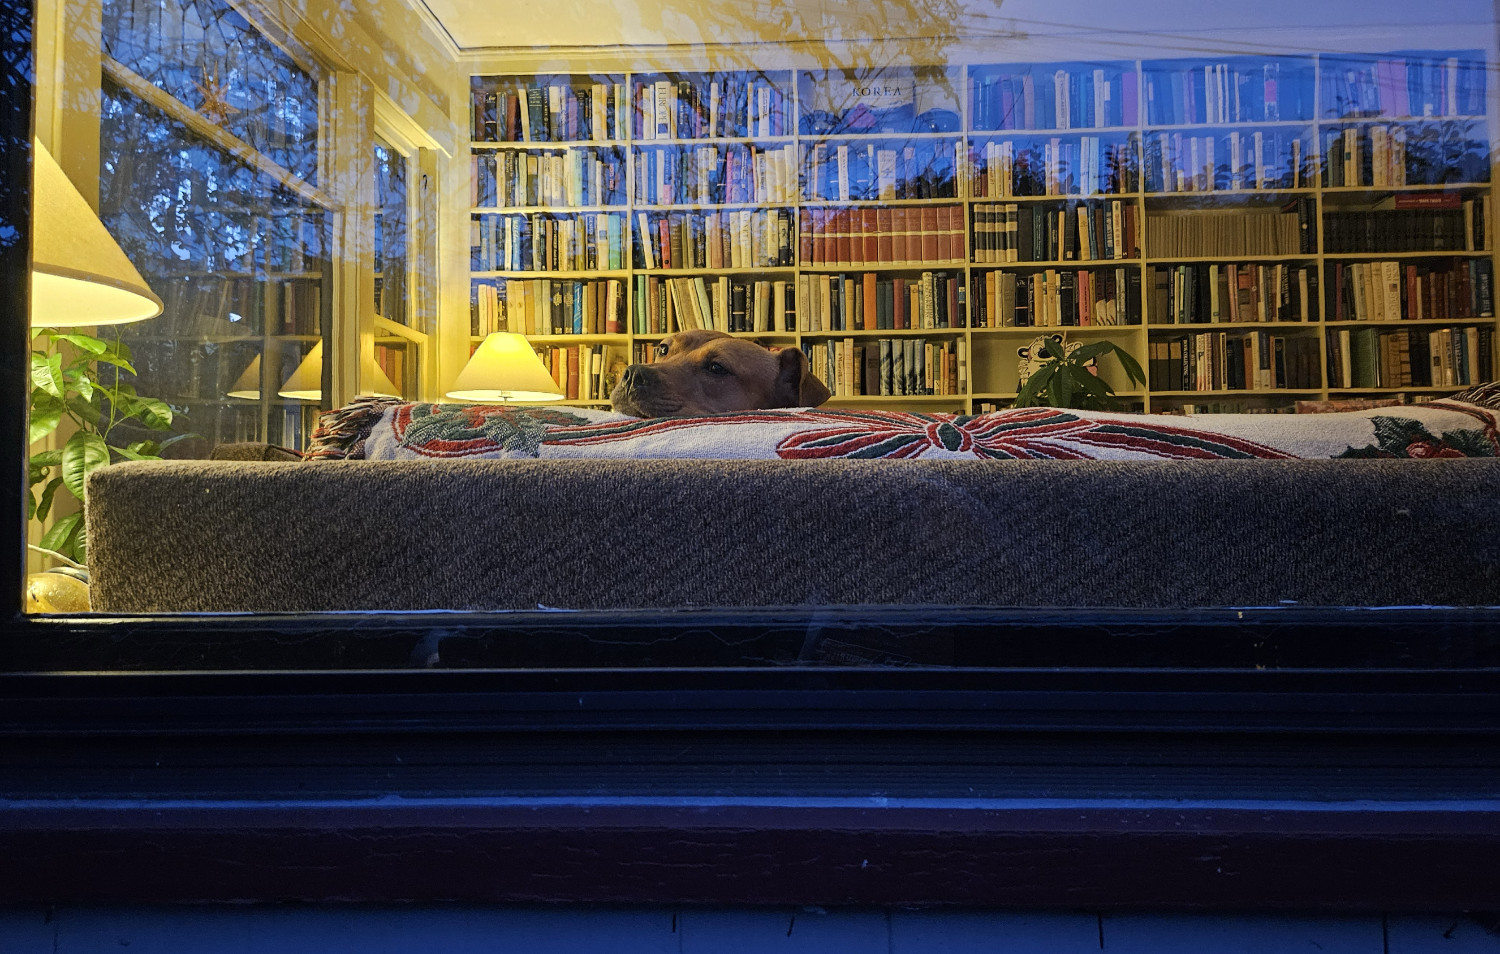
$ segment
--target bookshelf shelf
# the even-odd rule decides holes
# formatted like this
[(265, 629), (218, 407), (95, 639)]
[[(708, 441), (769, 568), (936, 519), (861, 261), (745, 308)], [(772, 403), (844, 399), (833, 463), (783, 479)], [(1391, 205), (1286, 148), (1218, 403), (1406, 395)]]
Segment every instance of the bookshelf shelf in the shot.
[[(594, 343), (619, 350), (620, 364), (663, 336), (689, 294), (709, 323), (768, 329), (740, 336), (792, 343), (851, 374), (842, 346), (873, 347), (882, 340), (949, 349), (941, 360), (968, 373), (956, 395), (839, 395), (837, 402), (988, 405), (1015, 397), (1015, 347), (1032, 335), (1055, 332), (1116, 342), (1145, 365), (1161, 350), (1206, 335), (1222, 336), (1234, 350), (1283, 347), (1297, 351), (1289, 386), (1199, 389), (1152, 386), (1120, 396), (1140, 409), (1180, 411), (1208, 399), (1252, 399), (1257, 410), (1289, 409), (1295, 398), (1360, 393), (1340, 377), (1338, 336), (1350, 331), (1407, 336), (1448, 329), (1469, 338), (1468, 374), (1494, 374), (1493, 241), (1481, 249), (1347, 251), (1350, 232), (1392, 206), (1426, 209), (1458, 194), (1472, 234), (1490, 235), (1489, 107), (1479, 52), (1459, 51), (1029, 63), (972, 63), (945, 68), (886, 66), (872, 83), (858, 70), (678, 71), (611, 74), (607, 77), (475, 77), (476, 90), (607, 82), (628, 93), (612, 122), (624, 134), (601, 140), (495, 142), (475, 133), (474, 153), (614, 149), (625, 158), (625, 202), (581, 209), (475, 208), (473, 214), (548, 212), (622, 215), (626, 267), (600, 271), (473, 270), (473, 281), (502, 303), (510, 281), (619, 281), (624, 297), (620, 334), (536, 336), (538, 346)], [(1350, 267), (1397, 262), (1404, 277), (1434, 282), (1463, 265), (1474, 315), (1449, 319), (1351, 320), (1337, 308)], [(750, 202), (649, 201), (661, 157), (723, 157), (736, 149), (792, 163), (774, 174), (790, 197)], [(1162, 321), (1163, 275), (1190, 268), (1219, 281), (1234, 275), (1240, 306), (1268, 310), (1269, 320)], [(775, 263), (724, 269), (692, 249), (724, 215), (780, 210), (755, 225), (774, 251), (743, 259)], [(894, 222), (941, 212), (939, 253), (918, 262), (878, 243), (921, 233)], [(1013, 285), (1071, 324), (1005, 324)], [(661, 255), (668, 223), (679, 228), (689, 267), (652, 268), (641, 247), (647, 236)], [(1124, 243), (1127, 256), (1058, 257), (1055, 243), (1082, 242), (1072, 217), (1102, 252)], [(1381, 76), (1398, 61), (1411, 64), (1408, 105)], [(947, 327), (911, 327), (925, 296), (950, 319)], [(1039, 245), (992, 243), (1020, 215)], [(1378, 393), (1440, 393), (1418, 373), (1410, 382)], [(881, 328), (865, 330), (863, 301), (874, 290)], [(1416, 64), (1449, 77), (1443, 91), (1420, 83)], [(714, 165), (676, 166), (719, 187)], [(684, 180), (677, 196), (713, 195)], [(870, 242), (846, 257), (834, 244)], [(1021, 252), (1036, 260), (980, 260)]]

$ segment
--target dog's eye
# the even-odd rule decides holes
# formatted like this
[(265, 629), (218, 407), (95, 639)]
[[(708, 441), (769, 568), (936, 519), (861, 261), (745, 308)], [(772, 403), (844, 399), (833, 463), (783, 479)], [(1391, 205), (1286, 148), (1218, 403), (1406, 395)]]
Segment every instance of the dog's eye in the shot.
[(716, 361), (708, 363), (707, 370), (711, 373), (717, 375), (727, 375), (730, 373), (727, 367)]
[(667, 342), (664, 341), (659, 343), (656, 349), (657, 356), (666, 356), (669, 351), (669, 346)]

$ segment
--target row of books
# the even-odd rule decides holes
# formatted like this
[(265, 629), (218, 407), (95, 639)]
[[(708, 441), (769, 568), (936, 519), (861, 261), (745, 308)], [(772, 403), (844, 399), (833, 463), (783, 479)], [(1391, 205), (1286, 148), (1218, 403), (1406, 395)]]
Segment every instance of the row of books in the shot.
[(803, 332), (829, 332), (961, 328), (966, 324), (966, 290), (961, 276), (955, 273), (928, 270), (911, 279), (902, 277), (886, 278), (872, 272), (846, 275), (805, 275), (798, 278), (796, 308), (797, 330)]
[(964, 209), (961, 205), (945, 206), (915, 206), (800, 209), (798, 221), (798, 250), (803, 266), (856, 267), (874, 265), (961, 263), (965, 260)]
[(522, 153), (512, 150), (474, 153), (471, 160), (471, 205), (482, 208), (569, 207), (624, 205), (626, 201), (626, 163), (623, 151), (615, 147), (571, 148), (561, 150)]
[(1017, 197), (1116, 194), (1135, 191), (1139, 186), (1139, 169), (1134, 136), (1113, 140), (1084, 134), (1076, 139), (1056, 137), (1001, 140), (970, 150), (967, 180), (974, 197)]
[(792, 285), (786, 280), (711, 278), (701, 276), (677, 277), (637, 276), (633, 308), (634, 326), (638, 334), (666, 334), (684, 330), (705, 329), (727, 332), (790, 332), (794, 326)]
[(1191, 323), (1312, 321), (1317, 319), (1318, 273), (1316, 266), (1285, 263), (1257, 264), (1194, 263), (1154, 268), (1150, 312), (1152, 323), (1186, 324)]
[(1304, 196), (1284, 206), (1281, 211), (1239, 210), (1197, 211), (1186, 215), (1166, 213), (1148, 214), (1146, 226), (1146, 255), (1156, 258), (1178, 258), (1265, 256), (1286, 256), (1314, 253), (1316, 246), (1316, 210), (1314, 200)]
[(820, 141), (806, 148), (803, 188), (809, 199), (835, 201), (955, 198), (959, 196), (958, 164), (962, 157), (962, 145), (956, 140), (891, 140), (875, 142), (830, 145)]
[(968, 346), (963, 340), (908, 338), (870, 340), (843, 339), (805, 343), (803, 347), (808, 356), (810, 369), (828, 388), (834, 397), (865, 395), (899, 396), (962, 395), (968, 391)]
[(1037, 204), (981, 203), (975, 205), (973, 214), (972, 259), (976, 264), (997, 264), (1009, 262), (1119, 260), (1135, 258), (1139, 255), (1135, 204), (1120, 200), (1090, 202), (1070, 201), (1058, 206)]
[(1448, 252), (1483, 251), (1492, 247), (1490, 201), (1489, 195), (1461, 198), (1456, 192), (1434, 195), (1404, 194), (1394, 197), (1395, 207), (1370, 210), (1325, 212), (1323, 226), (1323, 247), (1327, 253), (1352, 253), (1426, 251)]
[(611, 391), (626, 365), (624, 350), (615, 346), (596, 344), (542, 347), (537, 353), (567, 401), (607, 402)]
[(157, 283), (163, 302), (163, 314), (149, 325), (149, 333), (155, 336), (205, 337), (231, 335), (315, 335), (320, 333), (323, 293), (322, 278), (271, 280), (248, 278), (221, 279), (209, 275), (193, 279)]
[(1329, 264), (1332, 281), (1328, 315), (1333, 321), (1368, 320), (1374, 321), (1477, 318), (1494, 316), (1492, 262), (1488, 257), (1433, 263), (1384, 261)]
[(791, 135), (790, 118), (792, 112), (790, 98), (785, 90), (758, 73), (740, 74), (722, 74), (636, 79), (632, 92), (634, 137), (643, 140), (680, 139), (779, 137)]
[(684, 212), (638, 212), (637, 217), (635, 266), (647, 269), (791, 267), (794, 263), (794, 221), (791, 209), (755, 209)]
[(732, 143), (723, 145), (669, 146), (638, 150), (636, 157), (632, 195), (637, 203), (652, 205), (796, 202), (798, 197), (797, 148), (791, 144), (767, 148), (752, 144)]
[(499, 330), (529, 335), (584, 334), (617, 334), (625, 332), (625, 283), (621, 280), (509, 279), (511, 280), (475, 282), (471, 299), (471, 335), (482, 336)]
[(477, 76), (471, 82), (472, 137), (477, 142), (535, 142), (614, 141), (624, 139), (628, 104), (624, 84), (611, 81), (577, 81), (561, 77), (501, 77)]
[(1328, 384), (1330, 388), (1386, 388), (1463, 386), (1494, 379), (1493, 328), (1468, 327), (1434, 329), (1331, 328), (1327, 333)]
[(1451, 56), (1414, 53), (1377, 58), (1373, 61), (1322, 56), (1320, 63), (1322, 81), (1321, 100), (1325, 115), (1339, 118), (1374, 116), (1395, 117), (1484, 116), (1487, 70), (1477, 50), (1473, 55)]
[(1044, 141), (1011, 139), (988, 142), (969, 151), (968, 168), (969, 195), (978, 198), (1029, 197), (1033, 196), (1115, 194), (1137, 191), (1139, 184), (1139, 170), (1134, 135), (1113, 141), (1085, 135), (1075, 141), (1051, 138)]
[(1490, 152), (1484, 130), (1471, 121), (1444, 120), (1414, 123), (1359, 124), (1327, 131), (1323, 136), (1323, 186), (1332, 187), (1431, 185), (1450, 183), (1478, 183), (1488, 181)]
[(1137, 124), (1137, 79), (1133, 66), (1111, 64), (1107, 67), (1084, 64), (1063, 66), (1024, 64), (975, 70), (971, 80), (971, 105), (972, 127), (978, 131), (1129, 127)]
[(530, 213), (526, 214), (478, 214), (471, 216), (470, 267), (472, 271), (545, 271), (621, 269), (625, 267), (624, 213), (602, 213), (564, 214)]
[(1175, 391), (1268, 390), (1274, 389), (1313, 390), (1321, 389), (1319, 342), (1316, 336), (1280, 335), (1265, 331), (1232, 332), (1218, 331), (1172, 337), (1154, 338), (1148, 343), (1148, 376), (1153, 390)]
[(1300, 131), (1280, 129), (1265, 130), (1232, 130), (1212, 135), (1194, 135), (1177, 132), (1148, 135), (1145, 141), (1145, 187), (1148, 192), (1165, 193), (1265, 190), (1303, 188), (1310, 184), (1308, 164), (1311, 160), (1311, 150)]
[(1140, 276), (1137, 270), (1120, 268), (1072, 269), (1048, 269), (1031, 273), (994, 271), (975, 278), (973, 325), (977, 327), (1079, 326), (1084, 327), (1140, 324)]
[(1248, 123), (1311, 120), (1314, 114), (1312, 64), (1308, 59), (1245, 58), (1218, 62), (1181, 64), (1159, 61), (1146, 64), (1144, 74), (1147, 124), (1154, 125), (1174, 125), (1241, 122)]

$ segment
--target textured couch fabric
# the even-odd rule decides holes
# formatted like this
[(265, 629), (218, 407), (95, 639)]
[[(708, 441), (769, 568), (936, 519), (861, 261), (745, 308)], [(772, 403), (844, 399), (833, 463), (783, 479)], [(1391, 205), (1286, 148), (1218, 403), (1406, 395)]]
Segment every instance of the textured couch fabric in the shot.
[(94, 607), (103, 612), (601, 608), (839, 604), (1174, 607), (1216, 605), (1494, 605), (1500, 593), (1500, 460), (1438, 460), (1122, 462), (985, 461), (610, 461), (461, 460), (292, 463), (189, 462), (127, 463), (99, 470), (91, 477), (88, 525)]

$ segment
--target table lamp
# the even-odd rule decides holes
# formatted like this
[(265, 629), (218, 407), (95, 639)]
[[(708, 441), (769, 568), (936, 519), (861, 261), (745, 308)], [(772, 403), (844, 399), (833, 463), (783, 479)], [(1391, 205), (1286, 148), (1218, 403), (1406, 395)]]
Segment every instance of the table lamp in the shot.
[[(298, 365), (291, 376), (283, 383), (278, 393), (280, 397), (308, 401), (320, 401), (322, 397), (322, 378), (323, 343), (320, 339)], [(368, 365), (373, 379), (371, 387), (360, 389), (359, 394), (401, 398), (400, 390), (394, 385), (381, 367), (372, 361)], [(242, 384), (247, 384), (247, 377), (253, 369), (257, 375), (252, 381), (258, 381), (258, 364), (258, 356), (235, 384), (235, 390), (240, 392)], [(244, 396), (231, 391), (229, 396)]]
[(34, 138), (31, 325), (52, 328), (118, 324), (151, 318), (163, 312), (163, 305), (47, 149)]
[(456, 400), (485, 403), (535, 403), (561, 400), (565, 395), (523, 335), (512, 333), (497, 332), (488, 335), (474, 352), (446, 395)]

